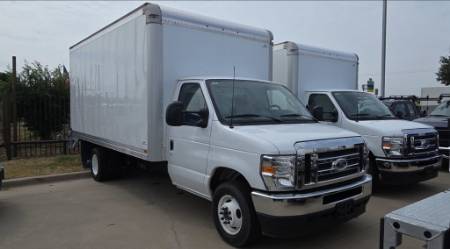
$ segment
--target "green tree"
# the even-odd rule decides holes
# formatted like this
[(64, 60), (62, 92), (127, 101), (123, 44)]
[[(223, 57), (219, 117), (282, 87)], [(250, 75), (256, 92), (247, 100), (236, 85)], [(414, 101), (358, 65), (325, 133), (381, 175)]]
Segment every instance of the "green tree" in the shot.
[(61, 65), (52, 70), (38, 62), (25, 63), (20, 73), (16, 88), (17, 115), (19, 119), (23, 120), (26, 127), (44, 140), (53, 138), (56, 133), (62, 130), (69, 120), (69, 77), (65, 67)]
[(441, 82), (443, 84), (447, 86), (450, 85), (450, 56), (446, 57), (442, 56), (440, 59), (440, 65), (441, 63), (439, 70), (437, 74), (437, 80)]
[(9, 88), (9, 78), (11, 74), (10, 72), (6, 71), (4, 72), (0, 72), (0, 98), (2, 98)]

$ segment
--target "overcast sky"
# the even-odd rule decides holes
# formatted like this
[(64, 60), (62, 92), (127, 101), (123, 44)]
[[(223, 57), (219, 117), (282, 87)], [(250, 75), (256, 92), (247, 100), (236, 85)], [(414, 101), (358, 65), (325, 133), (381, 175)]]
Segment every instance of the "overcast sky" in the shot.
[[(183, 1), (177, 2), (166, 1), (159, 4), (271, 30), (274, 34), (275, 43), (289, 40), (309, 45), (357, 53), (360, 59), (359, 84), (365, 83), (370, 76), (374, 79), (377, 87), (380, 81), (381, 49), (381, 26), (382, 2), (364, 1), (292, 2), (208, 2), (204, 1), (192, 2)], [(0, 2), (0, 70), (5, 70), (11, 63), (11, 56), (16, 54), (19, 66), (26, 60), (30, 62), (36, 60), (51, 67), (61, 64), (68, 65), (68, 47), (140, 5), (143, 2)], [(443, 86), (435, 80), (440, 56), (450, 54), (450, 2), (439, 1), (388, 2), (387, 55), (386, 94), (420, 94), (420, 88), (426, 86)]]

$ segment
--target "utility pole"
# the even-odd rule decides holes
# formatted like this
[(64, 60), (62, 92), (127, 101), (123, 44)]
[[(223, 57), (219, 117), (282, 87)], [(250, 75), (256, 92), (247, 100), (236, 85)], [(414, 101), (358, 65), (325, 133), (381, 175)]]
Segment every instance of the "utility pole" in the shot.
[(382, 45), (381, 64), (381, 88), (380, 86), (381, 97), (385, 97), (385, 75), (386, 55), (386, 29), (387, 9), (387, 0), (383, 0), (383, 8), (382, 27)]

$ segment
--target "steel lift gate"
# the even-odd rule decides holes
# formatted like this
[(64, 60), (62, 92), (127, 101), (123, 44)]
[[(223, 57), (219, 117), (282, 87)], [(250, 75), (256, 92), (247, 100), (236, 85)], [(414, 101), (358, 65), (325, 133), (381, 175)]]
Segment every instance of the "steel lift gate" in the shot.
[(381, 219), (380, 232), (380, 249), (394, 249), (401, 245), (403, 234), (425, 242), (424, 248), (429, 249), (450, 249), (450, 190), (447, 191), (437, 194), (415, 203), (388, 213), (385, 217)]

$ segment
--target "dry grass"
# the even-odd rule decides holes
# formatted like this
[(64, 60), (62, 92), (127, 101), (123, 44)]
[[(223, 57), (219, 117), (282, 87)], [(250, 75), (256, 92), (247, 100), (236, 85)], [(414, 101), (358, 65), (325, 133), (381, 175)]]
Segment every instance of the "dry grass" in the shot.
[(59, 155), (61, 156), (46, 157), (23, 159), (19, 159), (3, 162), (5, 170), (5, 178), (8, 179), (23, 177), (37, 176), (54, 174), (74, 172), (78, 172), (83, 170), (81, 164), (79, 155)]

